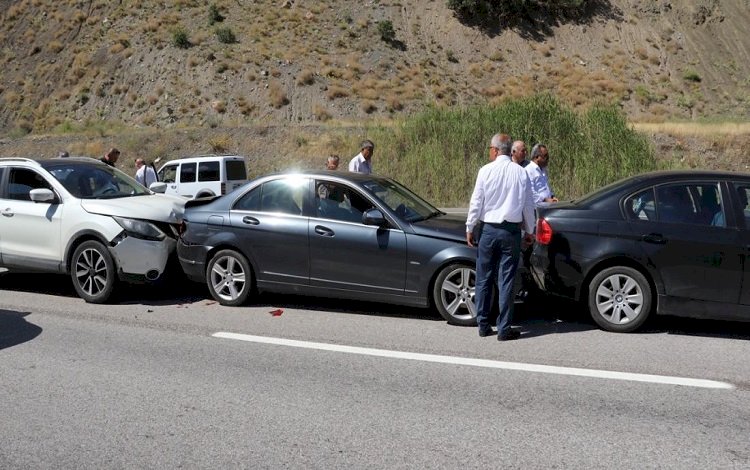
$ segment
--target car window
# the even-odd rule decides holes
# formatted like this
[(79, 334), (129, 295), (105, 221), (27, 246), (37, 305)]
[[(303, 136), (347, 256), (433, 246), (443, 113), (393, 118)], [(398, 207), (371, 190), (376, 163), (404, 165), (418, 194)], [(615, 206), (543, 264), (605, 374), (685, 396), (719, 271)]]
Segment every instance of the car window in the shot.
[(625, 208), (628, 218), (641, 220), (652, 221), (656, 220), (656, 213), (654, 192), (653, 188), (649, 188), (627, 198), (625, 202)]
[(180, 171), (180, 183), (192, 182), (196, 182), (196, 163), (182, 163)]
[(378, 179), (380, 180), (365, 181), (361, 185), (371, 194), (392, 210), (397, 215), (410, 222), (414, 222), (426, 219), (440, 213), (437, 209), (405, 187), (392, 180), (386, 179)]
[(308, 189), (309, 180), (305, 178), (293, 178), (282, 178), (264, 183), (261, 187), (261, 201), (260, 210), (264, 212), (276, 212), (295, 215), (301, 215), (305, 193)]
[(701, 225), (725, 226), (725, 220), (718, 182), (714, 183), (686, 183), (661, 185), (656, 188), (656, 204), (658, 220), (662, 222)]
[(198, 181), (220, 181), (220, 163), (217, 161), (211, 161), (209, 162), (200, 162), (198, 166)]
[(746, 183), (735, 183), (732, 185), (737, 193), (740, 204), (740, 207), (742, 210), (743, 219), (745, 228), (750, 229), (750, 184)]
[(33, 189), (46, 188), (52, 190), (51, 186), (47, 182), (40, 174), (32, 170), (23, 168), (11, 168), (8, 179), (7, 194), (7, 199), (31, 201), (30, 192)]
[(235, 204), (234, 209), (239, 210), (256, 211), (260, 211), (261, 187), (256, 187), (242, 196)]
[(167, 183), (175, 183), (176, 181), (177, 169), (177, 165), (170, 165), (166, 166), (159, 171), (158, 177), (159, 181)]
[(225, 162), (226, 168), (226, 179), (230, 181), (237, 180), (243, 180), (247, 179), (247, 174), (245, 164), (245, 162), (240, 160), (228, 160)]
[(362, 223), (363, 213), (374, 206), (359, 193), (345, 185), (323, 180), (317, 180), (315, 184), (316, 192), (316, 203), (317, 217), (343, 221)]

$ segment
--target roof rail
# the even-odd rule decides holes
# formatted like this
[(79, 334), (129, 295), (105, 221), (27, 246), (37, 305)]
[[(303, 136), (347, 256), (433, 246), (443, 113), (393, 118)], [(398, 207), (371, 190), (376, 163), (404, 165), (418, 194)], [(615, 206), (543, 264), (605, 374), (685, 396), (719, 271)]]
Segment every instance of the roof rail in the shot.
[(37, 163), (37, 160), (21, 157), (0, 157), (0, 161), (15, 161), (30, 162)]

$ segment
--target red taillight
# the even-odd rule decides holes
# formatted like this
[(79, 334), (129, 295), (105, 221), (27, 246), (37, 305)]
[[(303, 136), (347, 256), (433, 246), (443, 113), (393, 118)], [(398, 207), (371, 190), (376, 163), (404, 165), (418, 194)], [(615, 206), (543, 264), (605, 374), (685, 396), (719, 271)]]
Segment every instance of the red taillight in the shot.
[(222, 195), (226, 194), (226, 184), (222, 182), (220, 186), (221, 193)]
[(548, 222), (544, 218), (540, 218), (537, 220), (536, 233), (536, 242), (543, 245), (546, 245), (550, 243), (552, 238), (553, 232), (552, 228)]

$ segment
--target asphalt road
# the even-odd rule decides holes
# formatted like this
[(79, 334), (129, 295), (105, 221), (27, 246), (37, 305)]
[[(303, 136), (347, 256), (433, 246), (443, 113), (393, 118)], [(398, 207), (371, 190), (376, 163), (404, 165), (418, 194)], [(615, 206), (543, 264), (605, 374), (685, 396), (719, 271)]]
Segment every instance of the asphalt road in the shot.
[[(0, 468), (370, 468), (750, 468), (750, 324), (659, 319), (644, 333), (621, 335), (599, 331), (570, 305), (554, 304), (543, 311), (518, 311), (517, 323), (525, 330), (521, 340), (505, 343), (477, 336), (475, 329), (450, 326), (425, 310), (299, 297), (264, 296), (249, 307), (225, 308), (208, 299), (204, 287), (187, 284), (182, 295), (129, 287), (117, 305), (91, 306), (77, 298), (65, 277), (0, 274)], [(661, 383), (664, 378), (685, 381), (683, 385)]]

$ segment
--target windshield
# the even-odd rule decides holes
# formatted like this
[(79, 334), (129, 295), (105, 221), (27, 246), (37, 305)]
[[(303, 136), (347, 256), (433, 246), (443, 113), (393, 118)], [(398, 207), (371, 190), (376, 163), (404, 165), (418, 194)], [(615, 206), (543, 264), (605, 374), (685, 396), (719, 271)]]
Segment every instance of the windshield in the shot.
[(75, 197), (82, 199), (101, 199), (118, 198), (150, 194), (150, 191), (120, 170), (108, 166), (98, 165), (77, 164), (63, 165), (59, 164), (46, 169)]
[(391, 180), (383, 179), (362, 182), (362, 186), (371, 194), (383, 203), (400, 217), (410, 222), (414, 222), (426, 219), (441, 213), (440, 211), (405, 187)]

